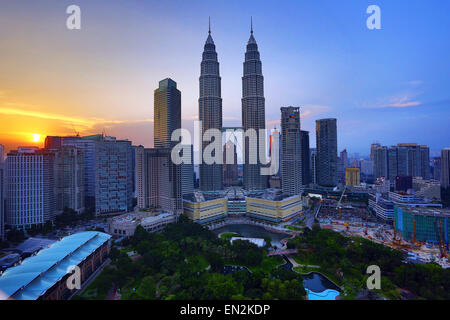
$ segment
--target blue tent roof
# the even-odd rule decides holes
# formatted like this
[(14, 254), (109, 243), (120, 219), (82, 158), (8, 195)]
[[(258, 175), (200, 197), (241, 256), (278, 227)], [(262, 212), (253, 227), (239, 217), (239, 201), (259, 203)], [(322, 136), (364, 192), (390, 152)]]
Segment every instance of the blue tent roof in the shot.
[(0, 278), (0, 292), (8, 297), (20, 300), (34, 300), (38, 298), (43, 294), (57, 282), (67, 274), (69, 267), (80, 264), (84, 260), (93, 252), (111, 238), (111, 236), (100, 232), (90, 231), (75, 234), (65, 237), (60, 241), (56, 242), (46, 249), (41, 250), (37, 255), (25, 259), (21, 265), (6, 270)]

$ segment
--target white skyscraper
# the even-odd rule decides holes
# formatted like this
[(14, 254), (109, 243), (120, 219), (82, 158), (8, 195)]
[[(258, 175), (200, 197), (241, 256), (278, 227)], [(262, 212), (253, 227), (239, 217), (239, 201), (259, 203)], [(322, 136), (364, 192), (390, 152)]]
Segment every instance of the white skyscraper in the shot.
[(34, 225), (42, 225), (46, 222), (53, 219), (55, 214), (55, 183), (54, 179), (55, 171), (55, 153), (44, 150), (38, 150), (38, 148), (19, 148), (18, 150), (8, 153), (7, 162), (7, 210), (6, 223), (10, 226), (19, 229), (29, 228)]

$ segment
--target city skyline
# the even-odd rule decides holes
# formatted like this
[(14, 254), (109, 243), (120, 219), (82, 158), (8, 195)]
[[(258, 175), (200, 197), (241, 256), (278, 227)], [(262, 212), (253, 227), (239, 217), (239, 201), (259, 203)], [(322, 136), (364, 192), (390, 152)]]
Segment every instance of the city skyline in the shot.
[(25, 2), (20, 4), (10, 3), (4, 5), (5, 18), (0, 23), (4, 51), (0, 65), (5, 72), (0, 79), (0, 113), (2, 142), (8, 151), (20, 145), (42, 145), (46, 135), (72, 135), (79, 131), (81, 135), (103, 132), (148, 147), (152, 147), (153, 98), (151, 92), (160, 79), (169, 77), (176, 80), (183, 95), (182, 106), (183, 127), (192, 130), (192, 121), (198, 118), (198, 78), (199, 56), (207, 29), (209, 15), (217, 49), (220, 54), (224, 126), (240, 125), (242, 61), (252, 16), (264, 66), (267, 128), (279, 127), (279, 107), (287, 105), (302, 106), (302, 129), (311, 132), (311, 141), (315, 141), (314, 124), (317, 119), (334, 117), (338, 119), (338, 149), (368, 155), (370, 143), (377, 141), (384, 145), (394, 145), (400, 142), (415, 142), (428, 145), (432, 156), (438, 156), (441, 149), (448, 147), (444, 138), (448, 135), (448, 89), (450, 64), (444, 55), (448, 50), (448, 19), (444, 18), (446, 4), (424, 4), (414, 1), (390, 3), (385, 1), (378, 2), (382, 12), (382, 30), (368, 30), (365, 25), (367, 3), (351, 1), (343, 4), (326, 3), (321, 6), (310, 3), (285, 2), (276, 8), (266, 1), (221, 4), (199, 1), (188, 5), (193, 16), (183, 15), (185, 4), (175, 1), (158, 4), (152, 1), (135, 4), (79, 1), (83, 17), (82, 30), (70, 31), (65, 28), (67, 2)]

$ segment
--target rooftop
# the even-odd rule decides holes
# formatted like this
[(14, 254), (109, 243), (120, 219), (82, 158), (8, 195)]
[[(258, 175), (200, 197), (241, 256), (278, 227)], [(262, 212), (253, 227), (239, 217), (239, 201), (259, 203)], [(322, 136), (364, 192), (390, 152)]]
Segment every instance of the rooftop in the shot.
[(25, 252), (30, 253), (35, 252), (39, 250), (49, 246), (55, 242), (55, 240), (48, 239), (42, 238), (35, 238), (31, 237), (23, 242), (19, 245), (18, 245), (16, 249), (24, 253)]
[(107, 234), (99, 232), (90, 231), (75, 234), (65, 237), (61, 240), (52, 244), (50, 247), (42, 250), (35, 255), (26, 259), (18, 266), (6, 270), (0, 278), (0, 294), (18, 300), (36, 300), (42, 295), (58, 281), (66, 275), (69, 267), (80, 264), (84, 260), (93, 252), (112, 237)]
[(450, 209), (446, 209), (429, 207), (419, 207), (401, 206), (397, 206), (400, 208), (405, 211), (414, 214), (412, 215), (425, 216), (433, 216), (446, 218), (450, 218)]
[(165, 213), (153, 214), (149, 212), (146, 212), (142, 211), (144, 212), (130, 213), (124, 214), (113, 218), (112, 221), (117, 224), (128, 224), (133, 223), (131, 224), (149, 223), (153, 221), (167, 217), (173, 215), (169, 213)]

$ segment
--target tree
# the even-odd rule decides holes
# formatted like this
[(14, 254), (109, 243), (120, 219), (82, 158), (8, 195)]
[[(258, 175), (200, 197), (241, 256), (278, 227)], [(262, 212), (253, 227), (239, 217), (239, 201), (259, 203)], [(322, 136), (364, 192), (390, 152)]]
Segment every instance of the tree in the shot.
[(204, 294), (203, 299), (209, 299), (226, 300), (231, 299), (232, 296), (242, 293), (242, 286), (239, 286), (233, 278), (229, 275), (225, 276), (226, 275), (216, 273), (212, 273), (207, 275), (207, 282), (205, 286), (205, 290)]
[(140, 241), (138, 245), (136, 247), (136, 251), (141, 255), (143, 255), (151, 250), (151, 245), (149, 241), (147, 240), (142, 240), (144, 241)]
[(148, 239), (149, 235), (148, 231), (140, 225), (138, 225), (135, 230), (133, 237), (133, 241), (135, 244), (139, 243), (144, 240)]
[(224, 267), (224, 262), (221, 255), (217, 253), (211, 252), (209, 252), (206, 257), (211, 266), (211, 270), (214, 272), (222, 272)]
[(120, 256), (120, 252), (117, 248), (113, 246), (110, 251), (109, 256), (110, 257), (112, 261), (116, 261)]
[(142, 299), (148, 300), (152, 300), (156, 299), (156, 290), (157, 290), (155, 281), (154, 280), (151, 276), (148, 276), (143, 278), (137, 290), (136, 291), (137, 296)]

